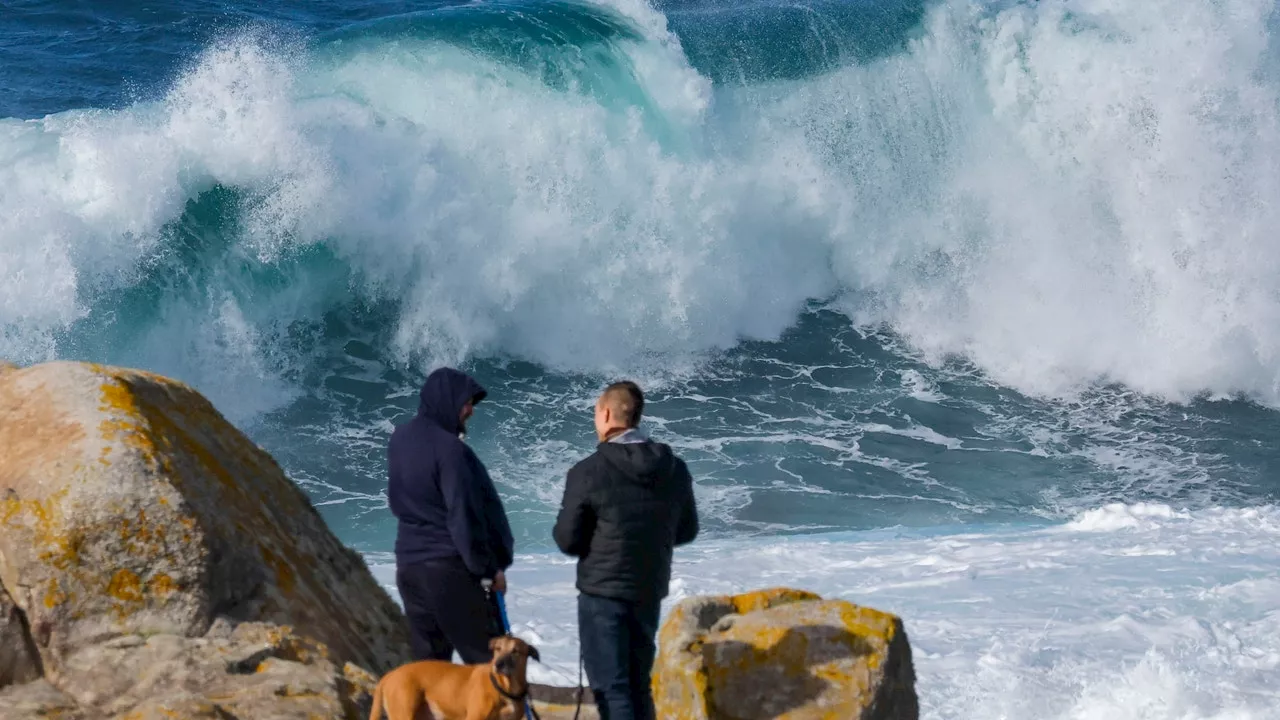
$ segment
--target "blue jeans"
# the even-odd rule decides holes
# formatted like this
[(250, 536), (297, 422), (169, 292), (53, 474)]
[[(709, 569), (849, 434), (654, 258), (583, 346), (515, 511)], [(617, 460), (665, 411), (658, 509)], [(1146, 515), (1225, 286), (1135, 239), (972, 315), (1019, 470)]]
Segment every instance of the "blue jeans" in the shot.
[(656, 653), (656, 636), (660, 611), (660, 603), (634, 603), (580, 593), (578, 601), (579, 634), (584, 666), (602, 720), (656, 720), (651, 690), (651, 675)]

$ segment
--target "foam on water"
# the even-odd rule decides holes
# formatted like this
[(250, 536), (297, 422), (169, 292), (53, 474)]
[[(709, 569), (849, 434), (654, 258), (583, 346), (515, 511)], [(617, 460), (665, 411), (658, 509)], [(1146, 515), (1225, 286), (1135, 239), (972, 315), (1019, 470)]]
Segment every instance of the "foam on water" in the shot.
[[(28, 122), (5, 121), (0, 136), (0, 257), (6, 281), (0, 299), (0, 354), (23, 361), (63, 354), (85, 327), (107, 321), (90, 311), (148, 277), (163, 276), (189, 202), (218, 186), (238, 193), (217, 234), (227, 251), (220, 260), (198, 243), (190, 260), (222, 266), (191, 289), (166, 297), (165, 342), (196, 366), (139, 353), (127, 358), (217, 388), (219, 373), (281, 383), (300, 361), (285, 329), (349, 304), (390, 302), (397, 317), (386, 351), (400, 362), (511, 354), (558, 369), (652, 368), (749, 338), (777, 338), (811, 299), (838, 295), (856, 323), (887, 323), (929, 361), (963, 354), (996, 381), (1036, 394), (1062, 395), (1108, 380), (1173, 399), (1242, 393), (1272, 404), (1280, 397), (1280, 309), (1273, 197), (1280, 188), (1280, 123), (1269, 2), (1071, 0), (1008, 5), (946, 4), (930, 9), (918, 34), (899, 53), (799, 80), (717, 87), (690, 66), (664, 17), (641, 2), (616, 5), (636, 33), (595, 39), (598, 51), (573, 60), (551, 53), (567, 85), (549, 85), (526, 68), (433, 36), (354, 38), (306, 47), (252, 34), (223, 38), (198, 57), (161, 101), (116, 111), (76, 111)], [(221, 331), (218, 362), (201, 362), (205, 321), (238, 313), (245, 332)], [(262, 290), (241, 283), (245, 270), (282, 272), (292, 295), (260, 303)], [(318, 248), (343, 270), (318, 280), (290, 262)]]
[[(1280, 560), (1280, 509), (1273, 507), (1187, 511), (1161, 505), (1112, 505), (1088, 511), (1069, 523), (1036, 528), (1014, 527), (924, 534), (891, 530), (787, 540), (698, 543), (678, 552), (671, 602), (693, 594), (735, 592), (775, 585), (795, 586), (898, 613), (904, 618), (917, 671), (923, 718), (1006, 718), (1187, 720), (1272, 719), (1280, 702), (1280, 629), (1280, 581), (1273, 572)], [(532, 668), (538, 681), (573, 685), (578, 673), (572, 564), (558, 555), (521, 555), (510, 573), (509, 611), (516, 633), (538, 644), (546, 664)], [(369, 558), (377, 577), (395, 594), (391, 567), (376, 555)]]
[[(668, 17), (637, 0), (594, 5), (504, 2), (550, 29), (549, 13), (568, 13), (593, 28), (582, 47), (519, 36), (500, 52), (440, 30), (438, 13), (292, 43), (255, 30), (226, 35), (202, 50), (152, 102), (0, 122), (0, 356), (21, 362), (72, 356), (139, 366), (188, 380), (277, 455), (350, 545), (385, 550), (393, 528), (382, 494), (388, 425), (412, 411), (420, 373), (435, 362), (466, 362), (493, 391), (471, 439), (508, 498), (521, 549), (544, 547), (565, 468), (592, 444), (584, 419), (602, 374), (628, 370), (653, 391), (649, 422), (694, 465), (707, 538), (679, 556), (676, 595), (789, 583), (899, 611), (909, 622), (928, 717), (1262, 718), (1274, 707), (1277, 666), (1275, 413), (1246, 403), (1163, 403), (1241, 394), (1270, 407), (1280, 403), (1280, 216), (1280, 91), (1271, 0), (1061, 0), (931, 4), (914, 31), (859, 54), (859, 24), (813, 26), (822, 63), (731, 80), (733, 62), (713, 72)], [(512, 614), (560, 672), (573, 676), (571, 565), (552, 555), (524, 555), (513, 574)], [(778, 533), (948, 525), (954, 527), (779, 540)], [(964, 530), (963, 523), (1058, 522), (1057, 526)], [(708, 38), (734, 6), (697, 17)]]
[[(564, 469), (591, 445), (584, 418), (602, 373), (625, 368), (653, 390), (653, 428), (694, 464), (708, 537), (680, 555), (676, 596), (787, 583), (899, 612), (909, 622), (927, 717), (1266, 717), (1277, 704), (1276, 524), (1272, 413), (1241, 403), (1164, 405), (1202, 395), (1280, 402), (1280, 258), (1274, 238), (1280, 177), (1280, 114), (1271, 0), (1075, 0), (930, 6), (917, 30), (873, 57), (832, 52), (820, 66), (737, 83), (695, 67), (667, 17), (637, 0), (574, 10), (631, 29), (591, 35), (589, 49), (537, 46), (520, 59), (445, 36), (430, 13), (395, 27), (292, 43), (251, 31), (214, 41), (154, 101), (0, 124), (0, 355), (22, 362), (69, 355), (141, 366), (191, 381), (280, 458), (349, 544), (387, 549), (392, 525), (381, 493), (388, 426), (412, 409), (419, 371), (439, 361), (467, 361), (494, 392), (472, 438), (508, 499), (521, 548), (545, 547)], [(513, 573), (512, 615), (565, 679), (573, 679), (572, 566), (555, 555), (524, 555)], [(1040, 519), (1047, 527), (909, 529), (792, 539), (773, 536), (833, 529), (1011, 523)], [(567, 12), (562, 6), (510, 4), (520, 13)]]

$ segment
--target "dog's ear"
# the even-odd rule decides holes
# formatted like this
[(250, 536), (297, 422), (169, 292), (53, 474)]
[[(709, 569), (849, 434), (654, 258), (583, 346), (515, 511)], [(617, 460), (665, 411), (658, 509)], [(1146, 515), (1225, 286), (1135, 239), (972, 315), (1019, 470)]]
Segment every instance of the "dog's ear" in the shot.
[(528, 657), (540, 663), (540, 656), (539, 652), (535, 646), (531, 645), (527, 645), (528, 649)]

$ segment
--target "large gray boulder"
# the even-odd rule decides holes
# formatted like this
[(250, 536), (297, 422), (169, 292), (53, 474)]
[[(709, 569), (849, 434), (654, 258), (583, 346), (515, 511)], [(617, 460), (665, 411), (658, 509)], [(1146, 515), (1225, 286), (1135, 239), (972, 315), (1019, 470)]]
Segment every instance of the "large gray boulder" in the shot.
[(665, 720), (917, 720), (919, 714), (911, 652), (902, 621), (894, 615), (840, 600), (826, 600), (805, 591), (779, 588), (731, 596), (689, 597), (675, 606), (662, 627), (654, 681), (657, 715)]
[(227, 422), (203, 396), (179, 382), (142, 372), (80, 363), (56, 362), (19, 369), (0, 367), (0, 720), (54, 716), (95, 718), (234, 717), (266, 719), (357, 718), (376, 676), (409, 659), (407, 632), (401, 611), (371, 575), (362, 558), (334, 538), (304, 494), (284, 474), (272, 458)]

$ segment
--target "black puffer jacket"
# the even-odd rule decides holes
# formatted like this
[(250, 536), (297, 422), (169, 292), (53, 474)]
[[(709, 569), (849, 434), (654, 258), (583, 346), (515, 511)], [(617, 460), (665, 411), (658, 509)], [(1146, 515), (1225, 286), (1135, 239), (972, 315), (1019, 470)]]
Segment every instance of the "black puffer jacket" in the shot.
[(693, 541), (698, 532), (698, 519), (689, 470), (667, 445), (650, 441), (631, 431), (621, 438), (600, 444), (595, 453), (575, 465), (568, 473), (564, 497), (553, 534), (558, 547), (567, 554), (579, 557), (576, 586), (582, 593), (635, 602), (656, 602), (668, 595), (673, 547)]

